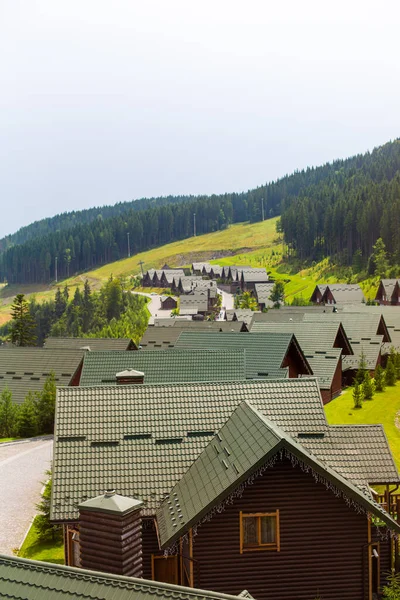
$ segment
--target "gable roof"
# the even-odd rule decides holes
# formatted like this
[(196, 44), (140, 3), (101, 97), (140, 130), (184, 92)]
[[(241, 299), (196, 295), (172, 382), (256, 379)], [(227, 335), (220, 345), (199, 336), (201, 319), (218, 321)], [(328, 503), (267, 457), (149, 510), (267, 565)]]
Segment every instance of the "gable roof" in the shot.
[(310, 302), (315, 302), (317, 301), (317, 297), (318, 291), (322, 297), (327, 287), (327, 285), (325, 284), (317, 284), (314, 289), (312, 294), (310, 298)]
[(245, 351), (239, 349), (181, 350), (171, 349), (170, 351), (160, 350), (152, 352), (113, 352), (85, 353), (80, 383), (82, 387), (105, 385), (117, 385), (116, 374), (120, 371), (134, 369), (144, 373), (144, 384), (183, 382), (208, 381), (232, 381), (245, 379)]
[(180, 296), (180, 302), (179, 306), (180, 312), (186, 309), (196, 309), (197, 311), (206, 312), (208, 311), (208, 297), (207, 293), (202, 294), (196, 292), (196, 293), (185, 295)]
[(255, 283), (255, 293), (258, 303), (267, 305), (265, 307), (269, 307), (273, 306), (273, 302), (269, 298), (271, 294), (274, 283), (272, 282), (267, 283)]
[(242, 276), (241, 274), (242, 281), (246, 283), (253, 282), (257, 282), (264, 283), (268, 281), (268, 276), (265, 270), (265, 269), (261, 271), (246, 270), (242, 271)]
[(199, 521), (259, 468), (280, 450), (284, 448), (330, 482), (344, 494), (358, 504), (365, 510), (377, 516), (396, 532), (400, 534), (400, 525), (374, 501), (366, 489), (362, 490), (307, 450), (297, 441), (247, 402), (243, 402), (236, 409), (215, 437), (197, 458), (185, 474), (166, 497), (157, 512), (157, 521), (161, 547), (165, 547), (175, 542), (183, 533)]
[(77, 506), (81, 502), (104, 493), (105, 489), (114, 488), (118, 494), (143, 500), (145, 514), (151, 515), (162, 498), (176, 483), (242, 400), (249, 400), (275, 422), (289, 432), (320, 432), (328, 429), (317, 382), (312, 377), (302, 379), (150, 385), (57, 388), (57, 395), (53, 458), (53, 475), (51, 517), (54, 521), (76, 520), (78, 515)]
[(378, 314), (374, 316), (366, 313), (347, 313), (343, 311), (339, 313), (331, 313), (331, 312), (319, 314), (305, 313), (304, 318), (304, 322), (313, 323), (313, 327), (318, 322), (341, 322), (353, 349), (354, 356), (343, 356), (343, 370), (349, 369), (353, 370), (358, 368), (362, 351), (365, 355), (366, 367), (370, 370), (374, 370), (380, 355), (384, 336), (376, 334), (381, 320), (381, 315)]
[(241, 321), (245, 322), (248, 327), (251, 325), (254, 313), (260, 313), (260, 311), (253, 311), (249, 309), (228, 309), (225, 311), (226, 321)]
[(220, 593), (142, 579), (111, 574), (26, 559), (0, 555), (0, 583), (1, 597), (17, 600), (80, 600), (87, 598), (94, 600), (239, 600), (241, 596), (234, 596)]
[(396, 279), (381, 279), (379, 287), (376, 295), (376, 299), (378, 298), (378, 294), (379, 288), (381, 288), (382, 287), (387, 300), (390, 300), (396, 287), (398, 287), (398, 280)]
[(240, 332), (247, 329), (244, 323), (239, 321), (235, 322), (217, 321), (189, 321), (185, 319), (171, 319), (169, 324), (168, 322), (164, 327), (162, 322), (155, 326), (149, 326), (143, 336), (140, 345), (143, 350), (150, 350), (169, 349), (175, 347), (175, 343), (179, 336), (182, 330), (200, 330), (204, 332), (217, 332), (221, 331)]
[(308, 323), (302, 322), (259, 322), (255, 321), (252, 326), (251, 333), (274, 332), (294, 333), (312, 369), (313, 373), (318, 379), (321, 389), (330, 389), (332, 385), (336, 370), (342, 354), (342, 349), (334, 346), (335, 342), (338, 337), (340, 328), (346, 342), (347, 352), (353, 353), (349, 341), (345, 335), (340, 322), (336, 323), (332, 323), (327, 321), (318, 321), (314, 323), (312, 328)]
[(322, 297), (321, 302), (326, 302), (328, 291), (330, 291), (333, 296), (335, 303), (340, 304), (345, 304), (349, 303), (354, 304), (365, 302), (365, 297), (360, 286), (357, 284), (328, 284), (324, 292)]
[(282, 366), (292, 344), (296, 347), (304, 363), (305, 372), (309, 374), (313, 373), (298, 344), (292, 333), (268, 333), (256, 334), (243, 332), (239, 333), (226, 333), (222, 332), (210, 333), (204, 333), (200, 331), (183, 331), (175, 343), (175, 348), (241, 348), (246, 350), (246, 378), (251, 379), (262, 377), (268, 377), (272, 378), (287, 377), (287, 368)]
[(81, 350), (89, 347), (91, 351), (113, 351), (133, 349), (137, 349), (135, 344), (130, 338), (83, 338), (61, 337), (49, 337), (44, 340), (44, 347), (47, 349), (66, 349)]
[(34, 347), (22, 347), (6, 346), (0, 350), (0, 394), (6, 387), (11, 391), (13, 402), (21, 404), (29, 392), (38, 392), (42, 391), (45, 381), (52, 371), (54, 372), (57, 386), (68, 386), (79, 366), (85, 353), (83, 350), (59, 349), (50, 349)]

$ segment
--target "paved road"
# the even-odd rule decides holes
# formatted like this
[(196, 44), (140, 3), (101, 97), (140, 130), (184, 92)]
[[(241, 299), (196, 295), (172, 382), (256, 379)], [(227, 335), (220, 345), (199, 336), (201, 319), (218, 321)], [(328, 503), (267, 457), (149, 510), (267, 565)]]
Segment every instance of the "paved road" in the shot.
[(147, 305), (147, 307), (151, 315), (149, 319), (149, 324), (154, 324), (154, 317), (156, 316), (158, 317), (169, 318), (171, 314), (171, 310), (161, 310), (161, 296), (157, 294), (152, 294), (132, 291), (133, 294), (137, 294), (145, 296), (149, 298), (150, 300)]
[(46, 478), (45, 471), (49, 469), (52, 458), (53, 441), (48, 439), (36, 439), (8, 444), (0, 444), (0, 553), (11, 555), (13, 549), (20, 546), (32, 519), (36, 513), (35, 504), (40, 501), (40, 493), (43, 486), (43, 482)]
[(234, 308), (234, 295), (230, 293), (221, 290), (222, 296), (222, 306), (225, 310), (229, 310)]

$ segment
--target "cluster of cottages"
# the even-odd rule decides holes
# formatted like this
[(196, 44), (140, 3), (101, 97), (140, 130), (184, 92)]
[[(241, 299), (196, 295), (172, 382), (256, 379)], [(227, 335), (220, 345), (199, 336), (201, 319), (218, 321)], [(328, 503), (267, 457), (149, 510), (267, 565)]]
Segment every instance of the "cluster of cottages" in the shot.
[[(265, 268), (256, 268), (245, 266), (232, 266), (226, 267), (204, 263), (193, 263), (190, 269), (177, 268), (173, 269), (166, 265), (160, 270), (151, 269), (144, 273), (142, 283), (143, 287), (160, 288), (168, 288), (173, 295), (179, 295), (179, 314), (183, 316), (195, 317), (199, 315), (203, 317), (215, 312), (217, 301), (217, 284), (220, 289), (228, 292), (249, 291), (254, 295), (261, 310), (272, 305), (269, 299), (273, 284), (269, 279)], [(161, 310), (171, 310), (178, 307), (176, 298), (169, 296), (161, 296)]]
[(391, 347), (400, 348), (400, 311), (394, 306), (366, 306), (353, 289), (347, 292), (355, 301), (343, 301), (344, 285), (317, 290), (326, 298), (309, 307), (284, 307), (264, 313), (239, 310), (227, 311), (226, 321), (160, 319), (148, 328), (138, 345), (128, 339), (47, 338), (43, 348), (1, 348), (0, 353), (0, 389), (7, 386), (20, 403), (28, 392), (41, 388), (51, 370), (58, 381), (55, 424), (51, 521), (63, 526), (66, 566), (46, 566), (19, 558), (0, 557), (0, 590), (15, 598), (52, 598), (70, 589), (71, 597), (112, 598), (163, 596), (171, 598), (283, 600), (371, 600), (378, 598), (390, 569), (399, 569), (398, 523), (400, 477), (381, 425), (328, 425), (322, 405), (332, 400), (353, 378), (363, 353), (371, 375), (378, 364), (384, 364)]

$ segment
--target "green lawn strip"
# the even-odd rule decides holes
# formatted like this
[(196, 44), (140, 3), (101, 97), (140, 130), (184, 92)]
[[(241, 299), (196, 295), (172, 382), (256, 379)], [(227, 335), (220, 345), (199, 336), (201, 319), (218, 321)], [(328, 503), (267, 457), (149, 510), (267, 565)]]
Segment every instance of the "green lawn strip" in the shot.
[(363, 407), (360, 409), (353, 409), (352, 387), (343, 392), (341, 396), (332, 401), (325, 406), (325, 411), (329, 424), (372, 424), (381, 423), (384, 427), (385, 432), (389, 442), (390, 447), (398, 468), (400, 469), (400, 432), (395, 424), (396, 416), (400, 409), (400, 382), (393, 387), (387, 387), (384, 392), (376, 393), (371, 401), (363, 401)]
[(23, 438), (11, 437), (7, 437), (9, 438), (0, 438), (0, 443), (10, 442), (18, 440)]
[(64, 551), (63, 540), (51, 541), (53, 540), (45, 541), (40, 541), (38, 538), (38, 533), (35, 526), (36, 517), (18, 553), (18, 557), (27, 558), (34, 560), (60, 564), (64, 564)]

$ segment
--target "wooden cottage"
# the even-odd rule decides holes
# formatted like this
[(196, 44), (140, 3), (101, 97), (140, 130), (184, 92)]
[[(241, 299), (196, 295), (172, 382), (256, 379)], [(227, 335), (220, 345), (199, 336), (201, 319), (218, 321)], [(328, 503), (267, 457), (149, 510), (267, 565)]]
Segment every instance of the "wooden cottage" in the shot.
[(382, 279), (380, 282), (375, 299), (380, 305), (400, 305), (400, 288), (399, 283), (397, 279)]
[(171, 297), (173, 296), (161, 296), (161, 309), (164, 310), (171, 310), (176, 309), (178, 305), (177, 300), (178, 299)]
[(314, 304), (320, 304), (322, 301), (323, 296), (325, 291), (327, 287), (327, 285), (321, 284), (317, 284), (310, 298), (310, 302)]
[(132, 567), (132, 559), (120, 560), (134, 547), (141, 558), (142, 576), (149, 579), (226, 591), (246, 589), (255, 599), (306, 600), (320, 595), (326, 600), (370, 600), (380, 590), (391, 564), (392, 544), (389, 532), (400, 533), (398, 523), (372, 497), (371, 486), (385, 485), (389, 495), (400, 482), (382, 426), (329, 426), (326, 421), (316, 380), (310, 378), (247, 382), (109, 386), (94, 388), (61, 388), (57, 390), (57, 418), (55, 427), (51, 520), (64, 525), (67, 565), (77, 565), (96, 559), (101, 569)]
[(326, 287), (321, 299), (320, 303), (329, 305), (336, 304), (342, 305), (343, 304), (356, 304), (365, 303), (366, 300), (361, 288), (358, 284), (328, 284)]

